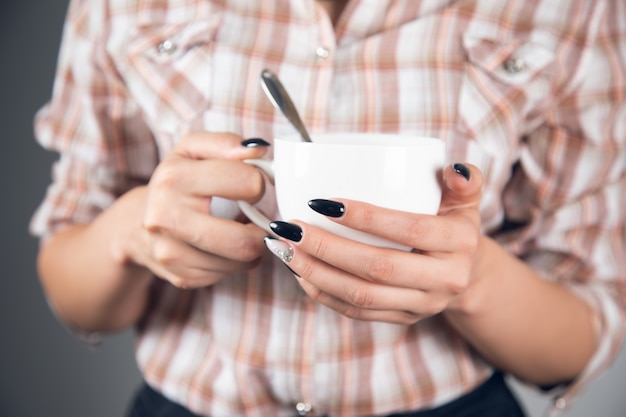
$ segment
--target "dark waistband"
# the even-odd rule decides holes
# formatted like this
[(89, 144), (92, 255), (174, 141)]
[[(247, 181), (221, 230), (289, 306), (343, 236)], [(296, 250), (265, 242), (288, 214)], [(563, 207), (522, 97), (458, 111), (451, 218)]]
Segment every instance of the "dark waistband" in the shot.
[[(507, 385), (501, 372), (495, 372), (491, 377), (472, 391), (446, 404), (432, 409), (392, 414), (385, 417), (525, 417), (519, 403)], [(180, 405), (173, 402), (146, 384), (144, 385), (137, 394), (129, 410), (128, 417), (200, 417)]]
[(413, 412), (393, 414), (387, 417), (524, 417), (524, 413), (519, 402), (509, 388), (501, 372), (494, 372), (494, 374), (479, 386), (466, 394), (450, 402), (435, 408)]

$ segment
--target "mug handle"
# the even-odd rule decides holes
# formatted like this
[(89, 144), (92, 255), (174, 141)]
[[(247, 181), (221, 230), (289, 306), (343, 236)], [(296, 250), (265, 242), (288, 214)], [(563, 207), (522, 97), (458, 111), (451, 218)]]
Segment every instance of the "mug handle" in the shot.
[[(254, 206), (246, 201), (238, 200), (237, 202), (240, 209), (252, 222), (263, 229), (271, 235), (277, 238), (277, 235), (273, 232), (269, 226), (270, 220), (264, 215)], [(274, 173), (272, 165), (273, 161), (261, 159), (247, 159), (243, 161), (258, 168), (268, 177), (271, 184), (274, 185)]]

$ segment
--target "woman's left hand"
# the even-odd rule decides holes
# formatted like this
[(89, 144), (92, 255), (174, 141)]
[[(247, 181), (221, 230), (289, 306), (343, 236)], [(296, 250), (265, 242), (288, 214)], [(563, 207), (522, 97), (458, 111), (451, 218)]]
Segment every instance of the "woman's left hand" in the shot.
[(348, 227), (360, 230), (415, 248), (411, 251), (375, 247), (349, 240), (299, 221), (291, 223), (272, 222), (273, 231), (288, 240), (265, 239), (268, 248), (285, 262), (295, 274), (304, 291), (315, 300), (351, 318), (409, 324), (454, 307), (473, 282), (479, 253), (480, 231), (479, 205), (481, 196), (482, 176), (477, 168), (469, 165), (455, 164), (444, 169), (442, 201), (438, 215), (424, 215), (386, 209), (360, 202), (349, 200), (322, 203), (325, 208), (335, 210), (328, 218)]

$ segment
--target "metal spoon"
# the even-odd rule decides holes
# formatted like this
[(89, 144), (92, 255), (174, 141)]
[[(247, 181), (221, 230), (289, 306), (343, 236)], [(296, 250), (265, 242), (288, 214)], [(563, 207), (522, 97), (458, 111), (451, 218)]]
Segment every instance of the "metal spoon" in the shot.
[(291, 99), (283, 85), (274, 73), (267, 69), (264, 69), (261, 74), (261, 82), (263, 89), (270, 100), (275, 107), (280, 110), (283, 114), (291, 123), (300, 134), (305, 142), (312, 142), (312, 141)]

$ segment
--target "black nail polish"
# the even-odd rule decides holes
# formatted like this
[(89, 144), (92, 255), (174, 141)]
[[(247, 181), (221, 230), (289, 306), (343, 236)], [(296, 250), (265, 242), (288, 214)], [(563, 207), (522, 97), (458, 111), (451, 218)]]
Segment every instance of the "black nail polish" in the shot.
[(242, 146), (250, 148), (257, 147), (266, 147), (270, 146), (270, 143), (261, 138), (250, 138), (242, 141), (241, 144)]
[(341, 217), (345, 212), (345, 207), (343, 203), (338, 202), (330, 200), (322, 199), (313, 199), (308, 202), (309, 207), (315, 211), (323, 215), (335, 218)]
[(469, 168), (465, 165), (461, 163), (456, 163), (452, 165), (455, 172), (463, 176), (466, 180), (470, 181), (470, 172)]
[(286, 239), (296, 242), (298, 242), (302, 239), (303, 233), (302, 229), (297, 225), (281, 221), (275, 221), (270, 223), (270, 228), (278, 235)]

